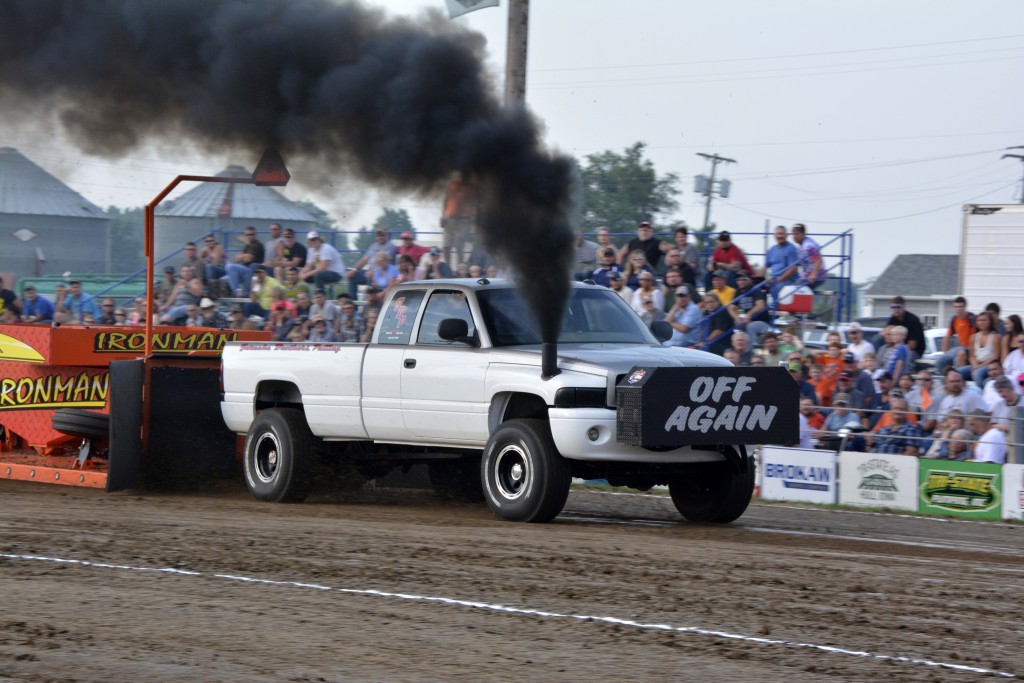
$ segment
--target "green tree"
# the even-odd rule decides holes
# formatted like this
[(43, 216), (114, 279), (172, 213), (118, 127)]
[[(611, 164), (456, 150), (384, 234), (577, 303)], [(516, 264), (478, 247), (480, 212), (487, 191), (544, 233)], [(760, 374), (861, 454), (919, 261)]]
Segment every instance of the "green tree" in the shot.
[(358, 260), (358, 256), (365, 252), (366, 250), (374, 240), (373, 232), (365, 226), (360, 228), (355, 239), (355, 248), (358, 253), (356, 260)]
[(405, 209), (395, 209), (385, 208), (383, 213), (378, 217), (374, 223), (374, 227), (383, 227), (388, 230), (393, 238), (405, 231), (411, 231), (415, 236), (415, 230), (412, 224), (409, 216)]
[(681, 191), (677, 187), (680, 178), (674, 172), (658, 176), (652, 162), (644, 157), (645, 142), (637, 142), (620, 153), (610, 150), (586, 156), (586, 165), (581, 168), (582, 194), (580, 225), (585, 229), (607, 226), (614, 232), (631, 232), (639, 222), (646, 220), (654, 222), (657, 216), (663, 216), (677, 209)]
[(144, 253), (144, 211), (143, 207), (124, 209), (110, 205), (106, 210), (111, 219), (110, 241), (111, 257), (110, 270), (115, 273), (130, 273), (146, 266), (146, 261)]

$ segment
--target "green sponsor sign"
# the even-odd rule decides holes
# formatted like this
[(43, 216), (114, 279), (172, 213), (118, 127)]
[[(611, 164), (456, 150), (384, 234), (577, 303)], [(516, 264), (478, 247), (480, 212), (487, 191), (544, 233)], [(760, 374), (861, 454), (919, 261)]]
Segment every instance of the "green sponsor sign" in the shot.
[(957, 462), (948, 462), (920, 460), (919, 511), (923, 513), (996, 520), (1001, 519), (1001, 466), (989, 463)]

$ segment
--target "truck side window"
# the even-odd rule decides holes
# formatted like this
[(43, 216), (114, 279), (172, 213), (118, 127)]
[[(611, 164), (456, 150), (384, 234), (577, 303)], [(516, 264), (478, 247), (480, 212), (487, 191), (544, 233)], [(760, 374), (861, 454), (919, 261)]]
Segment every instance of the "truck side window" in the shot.
[(377, 337), (377, 344), (408, 344), (411, 338), (415, 321), (424, 296), (424, 290), (407, 290), (393, 297), (377, 324), (379, 329)]
[(438, 334), (438, 328), (442, 319), (455, 318), (466, 320), (470, 337), (474, 336), (476, 332), (472, 315), (466, 295), (457, 291), (435, 291), (427, 302), (417, 340), (417, 344), (448, 345), (452, 342), (440, 338)]

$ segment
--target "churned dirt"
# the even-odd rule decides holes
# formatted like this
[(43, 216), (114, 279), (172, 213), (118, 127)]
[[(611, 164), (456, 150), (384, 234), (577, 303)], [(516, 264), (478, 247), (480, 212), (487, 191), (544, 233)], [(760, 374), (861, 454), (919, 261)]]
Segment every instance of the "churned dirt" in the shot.
[(1024, 526), (754, 504), (738, 522), (724, 527), (684, 523), (665, 496), (574, 491), (562, 516), (547, 526), (499, 522), (486, 507), (443, 505), (428, 491), (393, 490), (321, 493), (303, 505), (273, 505), (254, 502), (238, 484), (190, 495), (117, 493), (2, 481), (0, 488), (0, 681), (847, 681), (961, 681), (995, 678), (998, 673), (1024, 675)]

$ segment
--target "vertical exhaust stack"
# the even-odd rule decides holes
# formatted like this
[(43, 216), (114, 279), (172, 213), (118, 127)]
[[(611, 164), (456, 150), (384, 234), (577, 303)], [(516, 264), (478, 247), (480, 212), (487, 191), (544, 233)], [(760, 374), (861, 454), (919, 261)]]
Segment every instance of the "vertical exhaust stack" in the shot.
[(542, 344), (541, 356), (542, 360), (542, 380), (548, 380), (557, 375), (561, 372), (557, 365), (557, 343), (545, 341)]

